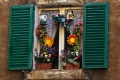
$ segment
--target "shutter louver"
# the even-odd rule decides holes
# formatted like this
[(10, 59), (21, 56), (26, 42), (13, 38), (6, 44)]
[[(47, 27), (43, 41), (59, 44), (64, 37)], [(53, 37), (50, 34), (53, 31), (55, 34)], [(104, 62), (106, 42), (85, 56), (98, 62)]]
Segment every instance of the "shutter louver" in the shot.
[(84, 6), (84, 26), (83, 41), (84, 39), (83, 44), (83, 57), (82, 68), (107, 68), (108, 62), (108, 3), (85, 3)]
[(32, 42), (33, 30), (34, 14), (34, 6), (32, 5), (22, 5), (20, 6), (11, 6), (10, 10), (10, 14), (9, 29), (9, 35), (8, 50), (8, 69), (11, 70), (22, 70), (31, 69), (32, 65)]

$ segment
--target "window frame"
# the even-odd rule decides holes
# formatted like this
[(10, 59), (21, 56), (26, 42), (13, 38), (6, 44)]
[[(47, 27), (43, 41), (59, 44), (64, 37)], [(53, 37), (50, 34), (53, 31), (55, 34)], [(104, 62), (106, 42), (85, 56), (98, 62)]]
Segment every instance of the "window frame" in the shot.
[[(33, 69), (35, 69), (35, 61), (34, 57), (35, 51), (34, 51), (37, 47), (37, 49), (39, 53), (40, 45), (40, 44), (38, 40), (36, 35), (35, 34), (35, 29), (39, 23), (40, 20), (38, 19), (39, 15), (40, 13), (41, 15), (41, 11), (44, 9), (38, 8), (36, 5), (35, 10), (35, 18), (34, 31), (34, 40), (33, 53)], [(64, 45), (65, 43), (64, 36), (65, 38), (64, 29), (60, 24), (59, 27), (60, 25), (59, 30), (59, 60), (58, 61), (60, 61), (60, 57), (62, 53), (62, 50), (64, 50)], [(64, 14), (65, 16), (65, 11), (71, 9), (67, 7), (62, 7), (64, 8), (45, 8), (45, 10), (58, 10), (60, 14)], [(83, 6), (79, 7), (71, 7), (72, 10), (83, 10)], [(58, 70), (64, 69), (63, 68), (63, 66), (58, 62)], [(52, 70), (54, 70), (53, 68)]]

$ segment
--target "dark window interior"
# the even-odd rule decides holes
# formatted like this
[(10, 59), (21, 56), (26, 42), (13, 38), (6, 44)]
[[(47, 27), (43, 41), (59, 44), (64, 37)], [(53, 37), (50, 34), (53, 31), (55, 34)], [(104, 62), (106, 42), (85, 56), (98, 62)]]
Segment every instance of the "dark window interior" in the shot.
[(58, 69), (58, 65), (59, 55), (59, 27), (57, 26), (58, 27), (55, 37), (53, 47), (55, 47), (57, 51), (57, 55), (54, 60), (53, 62), (52, 69)]
[(64, 47), (65, 49), (72, 48), (72, 46), (68, 44), (67, 39), (67, 37), (71, 34), (66, 31), (64, 31), (65, 35), (65, 39), (64, 37), (65, 41)]

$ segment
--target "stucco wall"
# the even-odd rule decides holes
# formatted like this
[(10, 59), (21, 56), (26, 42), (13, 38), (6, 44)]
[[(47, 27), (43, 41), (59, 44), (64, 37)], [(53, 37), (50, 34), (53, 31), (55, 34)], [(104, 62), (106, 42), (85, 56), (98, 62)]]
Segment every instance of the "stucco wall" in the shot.
[(9, 8), (11, 5), (26, 4), (27, 2), (27, 0), (0, 0), (0, 80), (22, 80), (22, 72), (20, 71), (8, 71), (7, 68), (7, 60), (8, 52), (7, 54), (8, 50), (8, 28), (9, 14)]
[[(120, 68), (119, 70), (120, 64), (120, 52), (119, 54), (120, 50), (119, 52), (120, 48), (120, 40), (119, 42), (120, 38), (120, 33), (119, 35), (120, 29), (120, 8), (119, 10), (120, 6), (120, 0), (85, 0), (83, 1), (89, 2), (93, 1), (94, 2), (108, 2), (109, 4), (109, 48), (108, 53), (109, 51), (108, 56), (108, 68), (106, 69), (98, 69), (92, 70), (93, 74), (93, 77), (91, 73), (91, 76), (90, 76), (92, 80), (120, 80), (120, 75), (119, 77), (120, 72)], [(33, 73), (31, 72), (30, 71), (30, 75), (32, 74), (36, 71), (33, 71)], [(47, 74), (43, 74), (44, 76)], [(38, 73), (40, 73), (39, 71)]]
[[(109, 56), (108, 65), (108, 69), (105, 69), (93, 70), (93, 80), (120, 80), (120, 75), (119, 77), (120, 72), (120, 68), (119, 70), (120, 64), (120, 40), (119, 42), (120, 38), (120, 33), (119, 35), (120, 29), (120, 0), (95, 0), (98, 2), (107, 2), (105, 1), (109, 2)], [(22, 80), (22, 72), (20, 71), (8, 71), (7, 68), (7, 54), (8, 48), (7, 49), (8, 44), (7, 46), (8, 38), (8, 28), (9, 12), (9, 8), (11, 5), (26, 4), (27, 4), (27, 0), (0, 0), (0, 16), (1, 14), (0, 19), (0, 55), (1, 53), (0, 60), (0, 80)], [(92, 1), (94, 0), (90, 0), (88, 1)], [(39, 75), (41, 75), (40, 73)]]
[(93, 79), (96, 80), (120, 80), (120, 75), (119, 77), (120, 73), (120, 0), (95, 0), (100, 2), (104, 1), (108, 1), (109, 3), (109, 49), (108, 53), (109, 51), (108, 55), (109, 53), (108, 65), (108, 69), (104, 69), (104, 70), (102, 69), (98, 70), (94, 70), (94, 72)]

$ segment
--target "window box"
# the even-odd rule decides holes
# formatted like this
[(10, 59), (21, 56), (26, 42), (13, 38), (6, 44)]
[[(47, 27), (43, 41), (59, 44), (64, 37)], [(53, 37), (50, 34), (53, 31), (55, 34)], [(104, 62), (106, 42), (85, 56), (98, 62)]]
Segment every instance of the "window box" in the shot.
[(65, 68), (65, 69), (69, 69), (70, 70), (71, 69), (72, 70), (76, 69), (80, 69), (81, 65), (81, 63), (77, 63), (77, 65), (74, 65), (70, 63), (66, 63)]
[(48, 70), (52, 69), (52, 64), (50, 63), (37, 63), (35, 64), (36, 70)]

